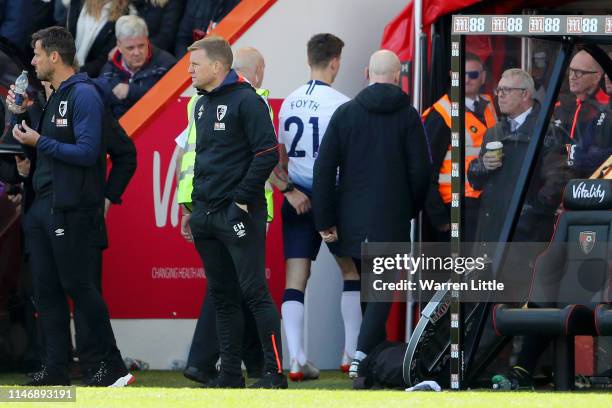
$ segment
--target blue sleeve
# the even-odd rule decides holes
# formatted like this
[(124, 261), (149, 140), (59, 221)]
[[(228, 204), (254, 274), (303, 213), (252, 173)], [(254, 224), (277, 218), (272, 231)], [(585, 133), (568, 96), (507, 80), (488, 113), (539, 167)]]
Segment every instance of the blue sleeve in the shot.
[(42, 135), (38, 141), (37, 148), (39, 152), (49, 155), (55, 159), (74, 165), (86, 167), (94, 165), (99, 155), (101, 143), (101, 137), (103, 105), (100, 96), (93, 86), (79, 86), (74, 93), (74, 98), (72, 118), (72, 126), (76, 141), (76, 144), (66, 143), (62, 143)]

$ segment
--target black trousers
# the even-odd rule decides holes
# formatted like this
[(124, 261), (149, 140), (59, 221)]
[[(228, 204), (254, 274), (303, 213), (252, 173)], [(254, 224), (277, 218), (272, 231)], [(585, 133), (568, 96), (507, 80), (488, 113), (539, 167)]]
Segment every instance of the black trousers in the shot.
[(122, 364), (121, 356), (117, 348), (106, 305), (94, 281), (91, 263), (100, 263), (103, 240), (103, 218), (100, 211), (52, 211), (52, 203), (51, 196), (37, 197), (26, 215), (25, 227), (26, 243), (29, 252), (36, 303), (38, 307), (40, 324), (45, 343), (46, 364), (50, 372), (62, 373), (67, 371), (69, 360), (66, 348), (70, 341), (69, 321), (69, 311), (66, 295), (71, 297), (76, 307), (83, 315), (85, 321), (95, 339), (97, 355), (111, 365)]
[(521, 349), (517, 357), (516, 365), (521, 367), (527, 371), (532, 377), (536, 367), (541, 356), (554, 339), (551, 337), (543, 336), (539, 337), (533, 336), (524, 336)]
[[(220, 354), (219, 342), (217, 334), (217, 326), (216, 311), (213, 300), (208, 289), (207, 289), (204, 299), (194, 333), (187, 363), (187, 366), (192, 366), (197, 368), (209, 377), (215, 377), (217, 374), (215, 366)], [(256, 324), (253, 315), (243, 300), (242, 305), (242, 310), (244, 317), (244, 333), (242, 341), (241, 358), (247, 369), (248, 377), (257, 376), (261, 376), (264, 364), (263, 359), (263, 355)]]
[[(79, 359), (79, 364), (83, 373), (88, 373), (97, 368), (97, 364), (105, 357), (99, 353), (102, 351), (97, 346), (97, 339), (94, 332), (89, 327), (86, 316), (79, 306), (75, 306), (74, 311), (75, 341), (76, 349)], [(90, 273), (96, 289), (101, 295), (102, 291), (102, 252), (100, 251), (93, 256), (86, 266), (91, 269)]]
[[(366, 302), (357, 343), (357, 350), (362, 352), (368, 354), (379, 344), (386, 340), (386, 322), (393, 302)], [(353, 258), (353, 260), (360, 275), (361, 275), (361, 259)]]
[(263, 351), (266, 372), (282, 372), (282, 351), (279, 313), (270, 295), (265, 276), (265, 241), (266, 213), (265, 200), (260, 203), (249, 205), (249, 213), (244, 212), (234, 202), (216, 212), (207, 212), (199, 202), (194, 202), (190, 225), (196, 247), (205, 267), (209, 293), (214, 301), (221, 358), (221, 376), (241, 376), (241, 351), (244, 328), (244, 318), (241, 305), (243, 299), (253, 314)]

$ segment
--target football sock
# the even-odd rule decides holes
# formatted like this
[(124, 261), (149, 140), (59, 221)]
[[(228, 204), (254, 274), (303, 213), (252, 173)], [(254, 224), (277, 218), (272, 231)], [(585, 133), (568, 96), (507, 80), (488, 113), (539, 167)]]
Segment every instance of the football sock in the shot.
[(345, 344), (344, 349), (351, 359), (354, 357), (357, 345), (358, 337), (362, 321), (362, 313), (360, 299), (360, 280), (344, 280), (344, 286), (341, 298), (341, 312), (344, 324), (345, 340)]
[(297, 360), (300, 365), (306, 364), (306, 358), (303, 347), (304, 317), (304, 293), (295, 289), (286, 289), (284, 293), (281, 309), (282, 320), (287, 342), (287, 346), (289, 351), (290, 357)]

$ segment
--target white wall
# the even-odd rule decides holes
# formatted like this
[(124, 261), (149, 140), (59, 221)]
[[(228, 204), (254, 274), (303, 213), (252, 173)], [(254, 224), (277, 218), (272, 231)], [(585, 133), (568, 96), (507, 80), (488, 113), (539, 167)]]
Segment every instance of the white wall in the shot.
[[(234, 44), (233, 50), (249, 45), (258, 48), (266, 60), (266, 69), (263, 86), (271, 90), (270, 98), (283, 98), (310, 78), (306, 55), (306, 44), (312, 35), (323, 32), (330, 32), (341, 38), (345, 43), (342, 56), (342, 65), (334, 87), (352, 98), (365, 86), (364, 69), (371, 54), (378, 49), (384, 27), (407, 5), (407, 0), (279, 0)], [(305, 297), (305, 347), (308, 358), (322, 369), (338, 369), (344, 345), (343, 325), (340, 312), (340, 296), (343, 287), (338, 267), (327, 249), (323, 244), (317, 261), (313, 264), (312, 273)], [(112, 320), (119, 346), (124, 356), (141, 359), (149, 363), (152, 369), (170, 369), (174, 360), (186, 360), (196, 320)], [(284, 366), (288, 367), (286, 344), (283, 334)], [(184, 95), (192, 95), (193, 89), (189, 86)]]
[(384, 27), (408, 4), (408, 0), (279, 0), (233, 45), (234, 49), (246, 46), (252, 46), (258, 48), (266, 60), (266, 69), (263, 86), (271, 90), (271, 98), (283, 98), (310, 78), (307, 64), (306, 45), (311, 36), (318, 33), (328, 32), (338, 36), (345, 42), (342, 57), (342, 65), (334, 87), (352, 98), (367, 84), (364, 78), (364, 69), (368, 62), (370, 55), (379, 48)]

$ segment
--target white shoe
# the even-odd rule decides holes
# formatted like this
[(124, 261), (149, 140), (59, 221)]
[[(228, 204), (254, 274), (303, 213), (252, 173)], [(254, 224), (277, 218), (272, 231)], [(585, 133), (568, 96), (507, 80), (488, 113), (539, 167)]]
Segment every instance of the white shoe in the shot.
[(124, 376), (119, 378), (111, 385), (108, 386), (110, 387), (124, 387), (131, 384), (135, 381), (135, 377), (129, 373), (128, 374)]
[(353, 359), (350, 365), (348, 373), (349, 378), (353, 379), (358, 377), (358, 371), (361, 360), (355, 359)]
[(352, 359), (347, 353), (348, 352), (344, 351), (341, 360), (340, 369), (344, 374), (348, 374), (349, 372), (350, 367)]
[(358, 377), (358, 371), (360, 363), (368, 356), (366, 354), (358, 350), (357, 350), (351, 363), (349, 369), (349, 378), (353, 379)]
[(291, 381), (298, 382), (303, 380), (318, 379), (320, 372), (311, 362), (307, 361), (303, 366), (299, 364), (296, 359), (292, 359), (290, 365), (290, 369), (288, 377)]

